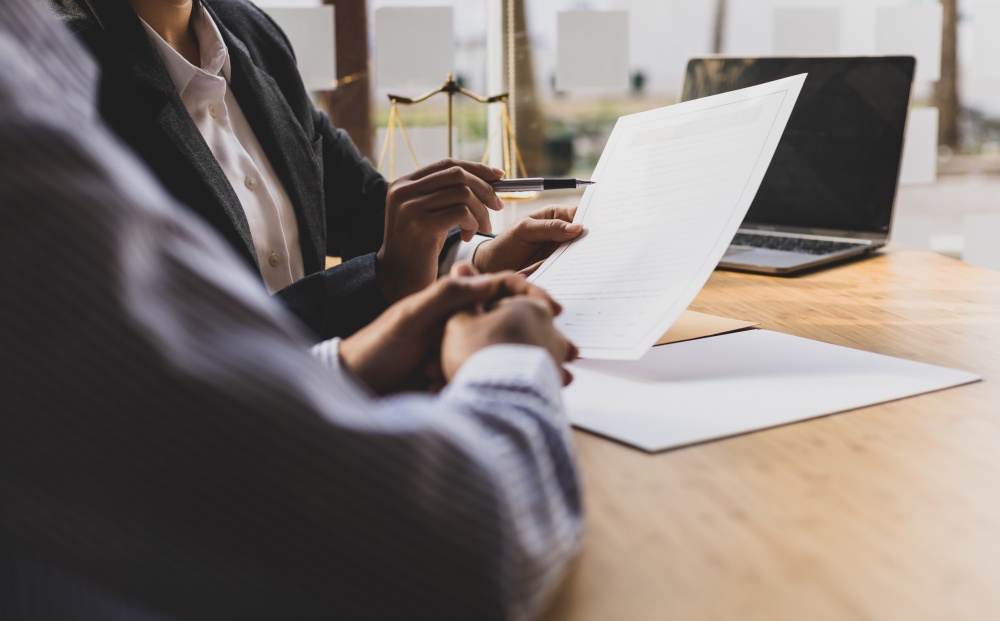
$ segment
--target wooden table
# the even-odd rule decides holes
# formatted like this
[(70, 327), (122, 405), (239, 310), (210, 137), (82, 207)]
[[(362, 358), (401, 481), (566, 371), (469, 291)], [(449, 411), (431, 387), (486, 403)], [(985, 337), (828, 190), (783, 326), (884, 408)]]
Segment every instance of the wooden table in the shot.
[(651, 456), (582, 431), (576, 434), (583, 473), (588, 528), (583, 551), (546, 619), (559, 620), (847, 620), (1000, 619), (1000, 274), (928, 252), (891, 248), (877, 257), (792, 279), (716, 271), (691, 309), (760, 323), (763, 328), (875, 352), (973, 371), (985, 377), (985, 382)]

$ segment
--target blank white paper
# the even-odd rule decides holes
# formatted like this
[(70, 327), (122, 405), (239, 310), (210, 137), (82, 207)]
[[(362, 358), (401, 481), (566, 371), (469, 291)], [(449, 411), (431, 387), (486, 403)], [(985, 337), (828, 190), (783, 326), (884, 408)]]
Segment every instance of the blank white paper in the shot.
[(939, 112), (936, 107), (910, 108), (908, 118), (901, 164), (900, 183), (905, 185), (933, 183), (937, 177), (937, 159)]
[(648, 355), (638, 362), (581, 360), (570, 365), (575, 379), (562, 393), (570, 422), (577, 427), (653, 452), (735, 435), (891, 401), (978, 381), (981, 377), (972, 373), (857, 350), (764, 330), (753, 330), (653, 348)]
[(313, 7), (262, 7), (284, 32), (289, 39), (296, 57), (297, 67), (307, 89), (312, 90), (333, 90), (336, 77), (334, 26), (334, 8), (331, 4)]
[(557, 19), (557, 57), (556, 86), (557, 90), (615, 89), (626, 90), (629, 85), (628, 42), (628, 13), (624, 11), (569, 11), (559, 13)]
[(940, 79), (942, 42), (943, 12), (941, 5), (936, 2), (928, 5), (899, 7), (880, 7), (877, 13), (876, 36), (876, 50), (877, 54), (896, 55), (911, 55), (916, 57), (917, 61), (915, 81), (936, 81)]
[(382, 88), (413, 89), (432, 89), (441, 86), (454, 66), (454, 52), (455, 46), (453, 8), (449, 7), (385, 7), (375, 10), (375, 48), (378, 87)]
[(580, 349), (584, 358), (639, 359), (687, 308), (714, 270), (740, 225), (761, 183), (805, 79), (803, 74), (774, 82), (619, 118), (593, 174), (594, 184), (582, 196), (575, 220), (586, 228), (583, 238), (558, 248), (530, 278), (532, 282), (545, 289), (565, 307), (556, 324)]
[(839, 8), (780, 8), (774, 10), (774, 54), (779, 55), (835, 55), (840, 52), (841, 38), (841, 12)]
[(1000, 77), (1000, 5), (988, 5), (980, 3), (976, 6), (973, 18), (973, 37), (974, 41), (972, 71), (973, 77), (992, 78)]

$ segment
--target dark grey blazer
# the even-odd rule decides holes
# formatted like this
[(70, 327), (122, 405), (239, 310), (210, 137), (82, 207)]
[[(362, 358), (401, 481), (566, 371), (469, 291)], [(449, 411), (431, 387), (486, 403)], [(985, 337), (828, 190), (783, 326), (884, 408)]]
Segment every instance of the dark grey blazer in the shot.
[[(345, 132), (334, 127), (324, 113), (316, 109), (300, 78), (292, 48), (282, 31), (264, 12), (246, 0), (200, 0), (218, 26), (230, 54), (232, 91), (289, 195), (297, 217), (306, 278), (276, 294), (319, 339), (349, 335), (376, 317), (387, 305), (375, 282), (375, 253), (382, 243), (387, 182), (359, 152)], [(99, 109), (107, 124), (145, 161), (169, 192), (212, 225), (258, 274), (259, 269), (246, 216), (233, 189), (184, 106), (166, 70), (128, 0), (51, 0), (71, 31), (89, 48), (102, 68)], [(344, 263), (330, 270), (324, 270), (325, 255), (340, 256)], [(459, 239), (452, 233), (445, 248)]]

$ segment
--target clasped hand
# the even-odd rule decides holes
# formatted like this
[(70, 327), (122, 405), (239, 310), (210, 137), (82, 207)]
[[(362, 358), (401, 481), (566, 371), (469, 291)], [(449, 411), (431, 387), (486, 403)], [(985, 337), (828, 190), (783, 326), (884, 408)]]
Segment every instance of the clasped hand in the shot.
[(341, 343), (340, 354), (344, 364), (378, 394), (387, 394), (408, 390), (437, 390), (453, 377), (468, 358), (481, 349), (497, 344), (523, 344), (541, 347), (547, 351), (562, 373), (564, 383), (568, 384), (573, 377), (563, 365), (579, 357), (578, 349), (563, 336), (552, 321), (562, 310), (559, 304), (541, 289), (527, 283), (523, 276), (510, 271), (482, 276), (470, 264), (460, 263), (453, 268), (450, 275), (393, 305), (373, 322)]

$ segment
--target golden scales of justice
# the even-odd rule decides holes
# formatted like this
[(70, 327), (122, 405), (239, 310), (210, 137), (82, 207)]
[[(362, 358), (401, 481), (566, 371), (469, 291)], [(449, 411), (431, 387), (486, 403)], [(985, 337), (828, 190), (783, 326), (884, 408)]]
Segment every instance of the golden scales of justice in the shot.
[[(508, 108), (509, 92), (487, 97), (477, 95), (459, 86), (450, 71), (443, 86), (415, 98), (411, 98), (391, 94), (387, 95), (391, 103), (386, 132), (380, 154), (377, 169), (381, 173), (388, 152), (389, 165), (388, 179), (394, 178), (395, 130), (399, 130), (415, 167), (421, 167), (408, 137), (398, 110), (398, 105), (412, 105), (420, 103), (440, 93), (447, 94), (447, 133), (448, 157), (452, 157), (453, 107), (453, 99), (456, 94), (461, 94), (479, 103), (488, 104), (500, 104), (500, 121), (488, 139), (481, 163), (486, 164), (498, 129), (502, 132), (503, 169), (508, 172), (508, 177), (526, 177), (525, 166), (516, 142)], [(504, 200), (525, 200), (535, 198), (540, 194), (536, 191), (520, 191), (516, 192), (498, 192), (497, 195)], [(514, 175), (510, 175), (512, 160), (516, 162), (517, 168)]]

